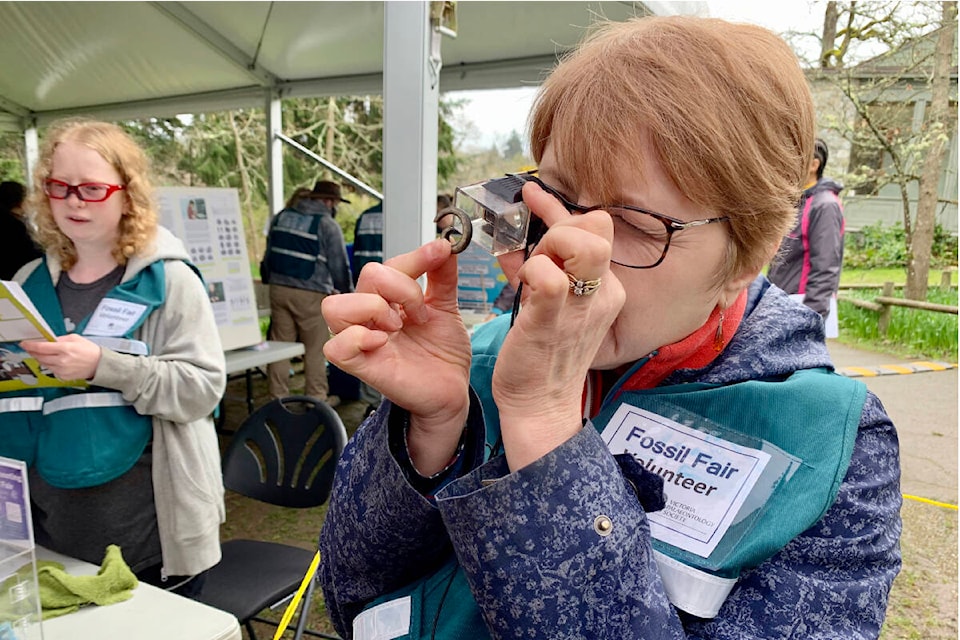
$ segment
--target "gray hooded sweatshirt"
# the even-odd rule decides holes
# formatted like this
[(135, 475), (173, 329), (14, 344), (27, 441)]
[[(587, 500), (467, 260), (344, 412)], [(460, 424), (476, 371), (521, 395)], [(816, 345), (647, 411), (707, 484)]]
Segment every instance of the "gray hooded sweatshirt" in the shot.
[[(202, 281), (184, 261), (190, 258), (181, 241), (165, 228), (159, 226), (153, 248), (128, 262), (121, 282), (129, 281), (142, 269), (158, 260), (164, 260), (166, 296), (164, 304), (153, 312), (136, 331), (134, 337), (150, 346), (149, 356), (128, 355), (103, 347), (92, 385), (118, 390), (139, 414), (153, 417), (152, 477), (164, 575), (194, 575), (217, 564), (221, 557), (218, 526), (225, 520), (224, 494), (218, 441), (211, 415), (222, 397), (226, 382), (224, 355), (211, 306)], [(46, 255), (52, 281), (56, 284), (62, 269), (55, 255)], [(25, 265), (14, 278), (22, 284), (41, 263), (40, 259)]]

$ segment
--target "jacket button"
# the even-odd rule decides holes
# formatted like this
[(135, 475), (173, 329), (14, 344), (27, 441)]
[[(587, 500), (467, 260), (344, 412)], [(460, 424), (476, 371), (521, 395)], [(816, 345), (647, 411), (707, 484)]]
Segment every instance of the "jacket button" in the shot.
[(594, 528), (597, 534), (603, 537), (609, 536), (612, 532), (613, 524), (611, 519), (605, 515), (599, 515), (594, 522)]

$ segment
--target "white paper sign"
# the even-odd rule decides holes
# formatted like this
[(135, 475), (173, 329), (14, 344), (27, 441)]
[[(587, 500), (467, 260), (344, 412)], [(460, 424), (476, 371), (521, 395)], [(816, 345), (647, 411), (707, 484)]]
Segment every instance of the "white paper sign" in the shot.
[(663, 510), (648, 514), (652, 535), (659, 540), (703, 557), (708, 557), (727, 531), (770, 458), (767, 453), (732, 443), (685, 426), (645, 410), (624, 403), (601, 434), (612, 454), (630, 453), (640, 465), (664, 478), (664, 492), (668, 502)]

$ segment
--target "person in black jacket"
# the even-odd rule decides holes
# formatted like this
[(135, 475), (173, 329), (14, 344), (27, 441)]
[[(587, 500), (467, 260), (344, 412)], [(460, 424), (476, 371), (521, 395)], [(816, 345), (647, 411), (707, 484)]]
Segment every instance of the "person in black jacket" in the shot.
[(23, 220), (21, 208), (26, 194), (26, 189), (21, 183), (13, 181), (5, 181), (0, 184), (0, 238), (3, 238), (4, 250), (0, 255), (0, 280), (10, 280), (20, 267), (34, 259), (41, 257), (41, 253), (34, 243), (30, 236)]

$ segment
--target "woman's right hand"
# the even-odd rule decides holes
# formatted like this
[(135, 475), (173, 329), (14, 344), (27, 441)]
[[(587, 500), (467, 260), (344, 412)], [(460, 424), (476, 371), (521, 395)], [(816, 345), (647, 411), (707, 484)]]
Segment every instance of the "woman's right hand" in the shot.
[[(324, 346), (324, 354), (329, 361), (377, 389), (396, 405), (410, 411), (411, 422), (407, 440), (412, 462), (421, 474), (430, 475), (443, 468), (455, 452), (469, 409), (470, 342), (457, 305), (457, 264), (447, 240), (439, 239), (382, 263), (369, 263), (361, 271), (355, 293), (332, 295), (323, 300), (322, 312), (333, 335)], [(428, 279), (425, 294), (416, 280), (425, 274)]]

